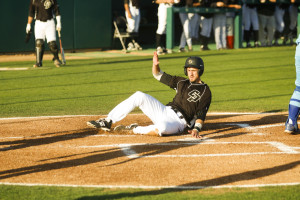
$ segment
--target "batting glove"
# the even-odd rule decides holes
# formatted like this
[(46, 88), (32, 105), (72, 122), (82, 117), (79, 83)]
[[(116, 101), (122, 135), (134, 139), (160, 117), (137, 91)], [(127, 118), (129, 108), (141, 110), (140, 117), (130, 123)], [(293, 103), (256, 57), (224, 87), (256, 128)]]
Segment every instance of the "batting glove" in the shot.
[(26, 33), (28, 34), (31, 30), (31, 24), (27, 24), (26, 29)]
[(62, 27), (61, 26), (61, 16), (56, 16), (57, 25), (56, 26), (56, 30), (60, 32)]

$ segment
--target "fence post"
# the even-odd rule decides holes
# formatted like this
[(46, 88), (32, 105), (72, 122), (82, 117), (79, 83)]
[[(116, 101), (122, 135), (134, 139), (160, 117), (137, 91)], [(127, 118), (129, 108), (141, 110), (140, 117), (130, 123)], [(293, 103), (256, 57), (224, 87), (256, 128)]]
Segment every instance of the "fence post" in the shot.
[(173, 7), (169, 7), (168, 9), (167, 7), (167, 19), (166, 36), (166, 48), (169, 49), (173, 49), (174, 45), (174, 34), (175, 36), (174, 32), (175, 28), (174, 23), (174, 16)]
[(236, 12), (235, 19), (234, 36), (234, 48), (236, 49), (244, 47), (242, 45), (243, 38), (242, 37), (242, 9), (240, 9), (240, 10)]

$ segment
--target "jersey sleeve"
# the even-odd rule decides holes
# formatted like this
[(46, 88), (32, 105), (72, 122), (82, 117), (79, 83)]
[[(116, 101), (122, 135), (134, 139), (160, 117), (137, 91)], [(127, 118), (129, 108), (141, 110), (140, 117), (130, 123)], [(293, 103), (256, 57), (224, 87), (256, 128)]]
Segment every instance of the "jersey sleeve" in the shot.
[(186, 79), (182, 77), (174, 76), (170, 75), (164, 72), (160, 80), (160, 82), (161, 82), (166, 85), (173, 89), (176, 89), (177, 88), (177, 84), (180, 80), (184, 80)]
[(60, 11), (59, 6), (56, 0), (54, 2), (54, 4), (53, 11), (55, 15), (56, 16), (60, 16)]
[(29, 12), (28, 16), (33, 17), (34, 19), (35, 15), (35, 6), (33, 4), (33, 0), (31, 0), (30, 3), (29, 8)]

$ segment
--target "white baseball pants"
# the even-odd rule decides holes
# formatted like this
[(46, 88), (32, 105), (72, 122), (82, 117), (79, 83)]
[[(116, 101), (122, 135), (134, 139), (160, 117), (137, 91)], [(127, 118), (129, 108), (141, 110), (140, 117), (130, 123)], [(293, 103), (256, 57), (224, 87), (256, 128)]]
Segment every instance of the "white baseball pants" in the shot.
[(113, 123), (117, 122), (121, 120), (127, 116), (135, 107), (139, 107), (145, 115), (149, 117), (154, 124), (147, 126), (139, 126), (133, 129), (134, 134), (146, 134), (153, 131), (158, 131), (159, 136), (178, 133), (183, 131), (186, 126), (186, 122), (184, 119), (180, 119), (179, 117), (170, 106), (166, 106), (153, 97), (149, 95), (139, 91), (138, 91), (119, 104), (108, 114), (107, 119), (111, 119)]
[(162, 35), (166, 33), (167, 17), (167, 8), (168, 8), (172, 6), (171, 4), (161, 3), (160, 2), (158, 9), (158, 14), (157, 12), (158, 20), (158, 27), (156, 33)]
[(226, 32), (226, 15), (222, 13), (214, 14), (213, 23), (215, 39), (216, 47), (218, 49), (226, 48), (227, 47)]
[(45, 41), (45, 37), (46, 38), (48, 43), (52, 41), (56, 41), (56, 32), (54, 19), (52, 19), (45, 22), (39, 21), (41, 20), (36, 20), (35, 23), (35, 39), (41, 39)]
[(179, 13), (179, 18), (180, 16), (181, 23), (183, 27), (183, 31), (181, 36), (179, 48), (184, 48), (186, 44), (187, 44), (189, 48), (192, 48), (191, 28), (190, 20), (194, 17), (194, 13)]
[(132, 5), (131, 0), (129, 6), (129, 7), (132, 18), (129, 18), (127, 12), (125, 12), (125, 14), (127, 21), (128, 24), (127, 31), (131, 33), (133, 32), (137, 33), (139, 30), (140, 21), (141, 17), (140, 14), (140, 10), (137, 8), (133, 6)]

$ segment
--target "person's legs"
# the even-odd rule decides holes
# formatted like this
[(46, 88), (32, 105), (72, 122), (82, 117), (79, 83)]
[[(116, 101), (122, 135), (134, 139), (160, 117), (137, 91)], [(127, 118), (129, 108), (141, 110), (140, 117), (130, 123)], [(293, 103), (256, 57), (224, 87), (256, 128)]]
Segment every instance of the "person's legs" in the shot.
[(297, 132), (298, 130), (297, 120), (300, 112), (300, 34), (296, 42), (297, 44), (295, 56), (296, 78), (296, 79), (295, 83), (296, 87), (292, 96), (289, 103), (289, 114), (288, 118), (286, 122), (286, 125), (285, 132), (293, 133), (291, 132)]
[(133, 132), (137, 134), (146, 134), (151, 132), (155, 132), (160, 135), (167, 134), (176, 133), (179, 131), (183, 131), (185, 125), (171, 108), (164, 105), (153, 97), (147, 94), (138, 91), (125, 100), (119, 104), (112, 110), (110, 111), (108, 115), (105, 119), (101, 119), (97, 121), (91, 121), (86, 124), (95, 128), (100, 128), (104, 130), (110, 130), (112, 122), (113, 124), (125, 118), (134, 108), (139, 107), (143, 112), (154, 124), (149, 126), (141, 127), (139, 126), (133, 129)]

